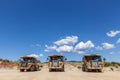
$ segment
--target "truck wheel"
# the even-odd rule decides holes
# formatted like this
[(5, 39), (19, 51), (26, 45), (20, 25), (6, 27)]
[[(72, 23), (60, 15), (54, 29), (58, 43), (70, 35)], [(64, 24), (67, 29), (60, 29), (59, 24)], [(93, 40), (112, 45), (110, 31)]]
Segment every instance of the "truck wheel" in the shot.
[(64, 68), (60, 70), (62, 71), (63, 72), (64, 72)]
[(25, 70), (28, 72), (31, 70), (29, 69)]
[(82, 71), (85, 72), (85, 68), (83, 67), (82, 66)]
[(94, 71), (99, 72), (99, 70), (97, 69)]
[(51, 70), (53, 69), (49, 69), (49, 72), (53, 71)]
[(38, 66), (36, 66), (36, 71), (39, 71), (40, 69), (40, 67)]
[(99, 72), (103, 72), (102, 68), (101, 70), (100, 68)]
[(87, 67), (85, 67), (85, 71), (88, 72), (89, 71)]
[(24, 69), (20, 69), (20, 72), (24, 72)]
[(30, 69), (30, 71), (35, 71), (35, 67), (33, 65)]

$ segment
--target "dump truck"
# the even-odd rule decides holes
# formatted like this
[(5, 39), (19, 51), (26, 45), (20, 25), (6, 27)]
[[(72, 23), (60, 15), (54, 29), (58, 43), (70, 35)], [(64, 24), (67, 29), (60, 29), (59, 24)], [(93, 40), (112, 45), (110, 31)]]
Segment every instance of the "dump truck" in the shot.
[(29, 71), (36, 71), (40, 70), (40, 64), (41, 66), (39, 59), (38, 61), (35, 57), (29, 56), (22, 56), (20, 60), (18, 66), (18, 70), (19, 68), (20, 72)]
[(82, 59), (82, 71), (88, 72), (89, 71), (93, 71), (102, 72), (103, 71), (104, 63), (102, 60), (102, 59), (100, 54), (88, 54), (84, 55), (84, 57)]
[(57, 55), (56, 54), (54, 55), (47, 56), (49, 57), (47, 59), (49, 60), (48, 64), (49, 70), (49, 72), (54, 71), (64, 71), (64, 66), (66, 58), (62, 55), (61, 54)]

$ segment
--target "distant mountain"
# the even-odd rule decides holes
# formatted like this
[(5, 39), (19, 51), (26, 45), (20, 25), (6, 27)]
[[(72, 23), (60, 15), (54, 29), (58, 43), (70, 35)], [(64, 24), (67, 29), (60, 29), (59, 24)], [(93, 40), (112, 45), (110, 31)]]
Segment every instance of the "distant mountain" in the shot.
[[(72, 62), (81, 63), (81, 61), (78, 61), (72, 60), (70, 61), (65, 61), (68, 62)], [(42, 62), (45, 63), (49, 63), (47, 62)]]
[(70, 61), (66, 61), (69, 62), (77, 62), (81, 63), (81, 61), (78, 61), (72, 60)]

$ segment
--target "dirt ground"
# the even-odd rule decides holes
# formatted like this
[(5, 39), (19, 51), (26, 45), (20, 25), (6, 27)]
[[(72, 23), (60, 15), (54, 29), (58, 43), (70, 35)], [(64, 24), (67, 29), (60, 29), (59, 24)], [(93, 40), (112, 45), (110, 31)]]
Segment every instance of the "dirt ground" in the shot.
[(15, 69), (0, 69), (0, 80), (119, 80), (120, 78), (120, 71), (109, 71), (109, 70), (102, 73), (92, 72), (82, 72), (81, 69), (76, 69), (78, 68), (71, 65), (67, 65), (65, 68), (65, 72), (49, 72), (47, 66), (45, 66), (40, 70), (42, 71), (28, 72), (19, 72), (19, 70)]

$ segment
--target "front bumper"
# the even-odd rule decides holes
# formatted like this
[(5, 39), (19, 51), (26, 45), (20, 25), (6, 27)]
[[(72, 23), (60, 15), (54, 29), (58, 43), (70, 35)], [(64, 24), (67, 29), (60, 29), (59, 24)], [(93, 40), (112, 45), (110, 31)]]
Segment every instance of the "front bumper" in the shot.
[(86, 67), (89, 69), (96, 70), (96, 69), (100, 70), (104, 68), (101, 67)]
[(63, 69), (63, 67), (49, 67), (49, 69)]

